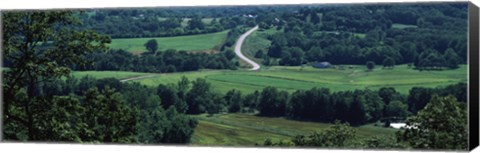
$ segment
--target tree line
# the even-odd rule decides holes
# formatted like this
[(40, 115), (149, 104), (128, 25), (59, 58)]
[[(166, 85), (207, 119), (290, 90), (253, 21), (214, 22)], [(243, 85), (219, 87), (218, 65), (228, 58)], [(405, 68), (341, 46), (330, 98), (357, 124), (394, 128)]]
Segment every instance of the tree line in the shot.
[[(276, 59), (273, 64), (284, 65), (300, 65), (313, 62), (329, 61), (334, 64), (364, 64), (369, 61), (379, 64), (384, 63), (384, 59), (393, 59), (393, 64), (412, 64), (419, 69), (450, 69), (457, 68), (459, 64), (465, 64), (467, 59), (466, 40), (466, 4), (453, 4), (415, 5), (398, 5), (394, 6), (376, 5), (329, 7), (310, 9), (303, 9), (295, 13), (285, 13), (278, 15), (280, 19), (289, 22), (272, 22), (268, 20), (256, 20), (266, 28), (276, 27), (280, 31), (268, 37), (272, 42), (267, 52), (268, 58)], [(392, 24), (404, 24), (416, 26), (408, 28), (395, 28)], [(412, 18), (402, 19), (398, 16), (409, 16)], [(410, 10), (407, 14), (405, 10)]]
[(367, 89), (361, 90), (331, 92), (326, 88), (313, 88), (309, 90), (299, 90), (291, 94), (285, 91), (280, 91), (273, 87), (268, 87), (262, 90), (259, 96), (257, 107), (260, 116), (283, 116), (292, 119), (305, 120), (332, 123), (338, 120), (342, 122), (348, 122), (351, 126), (356, 126), (379, 121), (400, 120), (404, 119), (412, 114), (416, 114), (425, 107), (432, 97), (432, 95), (439, 95), (444, 96), (453, 95), (465, 105), (466, 99), (466, 83), (459, 83), (441, 88), (431, 88), (415, 87), (411, 89), (409, 95), (403, 95), (399, 93), (392, 87), (387, 87), (381, 88), (377, 91)]
[(148, 52), (141, 55), (135, 55), (129, 52), (122, 50), (111, 50), (107, 52), (97, 52), (89, 54), (85, 56), (92, 64), (83, 66), (82, 65), (72, 64), (70, 67), (74, 70), (95, 70), (102, 71), (100, 70), (123, 71), (146, 72), (159, 73), (165, 73), (189, 71), (195, 71), (201, 69), (236, 69), (237, 62), (233, 60), (235, 54), (231, 51), (226, 51), (219, 54), (195, 53), (189, 53), (186, 51), (178, 51), (170, 49), (165, 51), (159, 51), (155, 53), (150, 53)]
[(461, 103), (452, 95), (446, 96), (433, 95), (424, 109), (419, 111), (417, 115), (409, 117), (406, 122), (407, 126), (403, 130), (397, 131), (393, 136), (372, 136), (360, 137), (356, 129), (352, 127), (347, 123), (342, 123), (337, 120), (334, 125), (307, 135), (298, 135), (288, 140), (280, 140), (276, 142), (268, 138), (261, 144), (256, 145), (269, 146), (292, 147), (294, 146), (309, 147), (336, 148), (345, 148), (356, 149), (360, 148), (371, 149), (435, 149), (458, 150), (467, 150), (468, 144), (467, 108)]

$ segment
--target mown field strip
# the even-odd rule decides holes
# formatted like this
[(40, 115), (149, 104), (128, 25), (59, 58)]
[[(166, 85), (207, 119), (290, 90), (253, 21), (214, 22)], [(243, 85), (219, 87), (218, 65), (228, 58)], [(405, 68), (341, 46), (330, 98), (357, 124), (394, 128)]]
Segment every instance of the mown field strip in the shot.
[(108, 46), (113, 49), (123, 49), (127, 51), (139, 53), (140, 52), (145, 52), (146, 50), (144, 45), (148, 40), (153, 39), (157, 40), (158, 44), (158, 51), (164, 51), (168, 49), (182, 50), (187, 51), (199, 51), (210, 50), (215, 47), (222, 44), (226, 37), (229, 30), (215, 33), (204, 34), (190, 35), (185, 36), (165, 37), (143, 38), (126, 38), (112, 39), (112, 43)]
[(406, 65), (400, 65), (392, 69), (383, 69), (379, 68), (369, 72), (362, 66), (354, 66), (354, 68), (345, 70), (329, 69), (317, 69), (309, 67), (287, 67), (277, 66), (255, 72), (238, 70), (234, 71), (230, 70), (204, 70), (192, 72), (188, 72), (168, 73), (149, 77), (141, 78), (141, 76), (149, 75), (152, 73), (120, 72), (103, 71), (97, 72), (93, 71), (79, 72), (78, 77), (89, 73), (98, 78), (113, 77), (120, 79), (132, 77), (140, 77), (138, 80), (131, 80), (150, 86), (155, 87), (161, 84), (177, 83), (183, 75), (192, 81), (198, 78), (203, 78), (212, 84), (212, 90), (225, 93), (229, 90), (234, 89), (241, 91), (245, 94), (253, 92), (256, 90), (261, 90), (265, 87), (270, 86), (276, 87), (282, 90), (286, 90), (292, 92), (299, 89), (324, 88), (328, 88), (332, 91), (340, 91), (370, 88), (368, 89), (376, 90), (382, 87), (394, 87), (398, 91), (404, 94), (408, 94), (409, 90), (413, 87), (431, 87), (444, 86), (467, 81), (466, 74), (466, 65), (461, 65), (459, 69), (440, 71), (419, 71), (408, 68)]
[[(213, 116), (201, 115), (194, 116), (200, 120), (198, 127), (195, 130), (192, 143), (197, 145), (221, 143), (226, 142), (230, 144), (232, 142), (242, 142), (242, 145), (254, 145), (263, 143), (266, 138), (270, 138), (275, 141), (280, 140), (288, 140), (297, 135), (307, 135), (320, 130), (330, 127), (333, 124), (324, 123), (301, 121), (290, 120), (283, 118), (262, 117), (246, 114), (218, 114)], [(396, 129), (377, 127), (370, 125), (363, 125), (365, 126), (355, 127), (357, 133), (360, 138), (365, 138), (373, 135), (382, 136), (392, 136), (397, 131)]]

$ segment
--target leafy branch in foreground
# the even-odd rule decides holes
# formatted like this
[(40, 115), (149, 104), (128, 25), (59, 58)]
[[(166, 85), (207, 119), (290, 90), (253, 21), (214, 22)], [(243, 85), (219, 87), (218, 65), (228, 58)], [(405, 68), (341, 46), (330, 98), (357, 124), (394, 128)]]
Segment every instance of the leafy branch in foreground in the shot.
[[(35, 115), (35, 114), (46, 111), (39, 108), (37, 104), (44, 100), (36, 94), (36, 89), (39, 84), (57, 79), (63, 76), (67, 76), (70, 72), (69, 66), (74, 65), (79, 66), (83, 66), (87, 63), (84, 56), (88, 53), (107, 49), (105, 44), (110, 42), (110, 37), (100, 35), (92, 31), (75, 31), (74, 25), (81, 23), (74, 16), (74, 12), (68, 11), (33, 11), (13, 12), (3, 12), (4, 26), (4, 38), (2, 43), (4, 44), (4, 60), (9, 62), (10, 69), (4, 73), (4, 82), (3, 86), (4, 94), (4, 126), (25, 127), (28, 140), (39, 140), (40, 134), (38, 124), (45, 120)], [(4, 131), (5, 137), (16, 139), (15, 133), (9, 133)], [(22, 97), (16, 96), (21, 89), (25, 91)]]
[(441, 97), (435, 94), (430, 101), (416, 116), (412, 117), (407, 120), (407, 126), (410, 126), (405, 131), (398, 134), (399, 139), (409, 143), (413, 148), (424, 149), (467, 149), (468, 145), (468, 141), (467, 112), (465, 108), (461, 106), (463, 103), (459, 103), (455, 97), (451, 95), (445, 97)]

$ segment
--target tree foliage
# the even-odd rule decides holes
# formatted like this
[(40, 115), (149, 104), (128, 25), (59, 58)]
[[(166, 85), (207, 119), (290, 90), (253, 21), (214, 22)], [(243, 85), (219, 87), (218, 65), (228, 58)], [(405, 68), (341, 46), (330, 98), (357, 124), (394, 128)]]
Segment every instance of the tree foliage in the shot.
[(462, 150), (467, 149), (468, 145), (467, 111), (458, 102), (454, 96), (443, 97), (436, 95), (434, 95), (428, 104), (415, 116), (408, 119), (406, 125), (410, 127), (400, 134), (400, 139), (409, 143), (413, 148), (424, 149), (458, 149)]

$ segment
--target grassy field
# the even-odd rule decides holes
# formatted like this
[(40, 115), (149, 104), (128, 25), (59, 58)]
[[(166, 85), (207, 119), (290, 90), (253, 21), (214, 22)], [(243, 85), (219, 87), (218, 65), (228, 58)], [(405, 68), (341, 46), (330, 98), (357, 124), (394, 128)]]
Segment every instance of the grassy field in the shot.
[[(299, 89), (310, 89), (314, 87), (323, 87), (328, 88), (332, 91), (339, 91), (370, 88), (369, 89), (376, 90), (382, 87), (393, 87), (398, 91), (406, 95), (412, 87), (431, 87), (444, 86), (461, 82), (466, 82), (467, 78), (467, 65), (461, 65), (459, 69), (439, 71), (420, 71), (411, 69), (404, 65), (399, 65), (392, 69), (387, 69), (377, 68), (372, 71), (367, 71), (365, 66), (359, 65), (352, 68), (343, 70), (335, 69), (318, 69), (307, 66), (303, 68), (298, 66), (293, 67), (279, 66), (265, 68), (259, 71), (234, 70), (204, 70), (192, 72), (183, 72), (163, 74), (157, 76), (134, 81), (150, 86), (154, 87), (160, 84), (177, 83), (183, 75), (192, 80), (199, 78), (204, 78), (213, 85), (213, 90), (218, 92), (225, 93), (229, 90), (234, 89), (241, 91), (243, 93), (250, 93), (256, 90), (261, 90), (268, 86), (273, 86), (289, 92), (293, 92)], [(88, 74), (98, 78), (114, 77), (120, 79), (138, 76), (149, 75), (148, 73), (124, 72), (100, 71), (86, 71), (84, 72), (75, 72), (74, 75), (80, 77)]]
[(419, 26), (413, 25), (399, 24), (394, 23), (393, 25), (392, 23), (392, 28), (402, 29), (409, 28), (416, 28)]
[(145, 38), (130, 38), (112, 39), (112, 42), (109, 47), (113, 49), (123, 49), (132, 52), (146, 52), (144, 45), (148, 40), (152, 39), (156, 39), (159, 45), (159, 51), (163, 51), (168, 49), (172, 49), (190, 51), (201, 51), (210, 50), (217, 46), (221, 45), (226, 38), (228, 31), (222, 31), (222, 32), (194, 35), (185, 36), (167, 37)]
[(333, 91), (338, 91), (369, 88), (375, 90), (384, 87), (395, 87), (396, 90), (402, 93), (407, 94), (410, 89), (415, 86), (430, 87), (444, 86), (460, 82), (466, 82), (467, 72), (467, 65), (461, 65), (459, 69), (440, 71), (419, 71), (408, 68), (407, 65), (399, 65), (392, 69), (387, 69), (377, 68), (370, 72), (366, 70), (365, 66), (355, 66), (351, 69), (340, 70), (338, 69), (316, 69), (309, 66), (302, 68), (298, 66), (292, 67), (279, 66), (266, 68), (259, 71), (245, 71), (239, 70), (235, 71), (227, 70), (206, 70), (194, 72), (187, 72), (164, 74), (159, 76), (136, 81), (146, 85), (157, 86), (158, 84), (175, 83), (184, 75), (191, 80), (198, 78), (204, 78), (211, 83), (216, 91), (224, 93), (231, 89), (241, 90), (244, 93), (249, 93), (257, 90), (261, 90), (265, 87), (272, 86), (292, 92), (298, 89), (310, 89), (314, 87), (326, 87)]
[[(210, 117), (203, 115), (194, 116), (199, 119), (199, 124), (195, 130), (192, 140), (192, 145), (213, 145), (252, 146), (256, 144), (262, 144), (266, 138), (270, 138), (275, 142), (279, 140), (289, 140), (296, 135), (307, 135), (312, 133), (312, 132), (327, 128), (333, 124), (289, 120), (282, 118), (261, 117), (247, 114), (219, 114)], [(372, 125), (363, 125), (365, 126), (356, 127), (357, 135), (361, 138), (369, 137), (375, 135), (392, 136), (397, 130), (389, 128), (376, 127)]]
[(268, 36), (281, 31), (276, 30), (276, 28), (267, 29), (267, 30), (261, 29), (257, 30), (247, 37), (242, 45), (242, 52), (244, 55), (258, 63), (262, 63), (263, 59), (255, 58), (254, 57), (255, 53), (259, 50), (262, 50), (266, 55), (271, 44), (271, 41), (267, 39)]
[(112, 78), (123, 79), (135, 77), (140, 76), (148, 75), (149, 73), (134, 72), (116, 71), (76, 71), (78, 72), (74, 72), (71, 74), (75, 77), (80, 78), (88, 75), (98, 79), (105, 78)]
[[(188, 21), (192, 19), (190, 18), (183, 18), (182, 23), (181, 21), (181, 26), (183, 27), (187, 27), (188, 25)], [(201, 21), (206, 24), (210, 24), (211, 22), (214, 18), (202, 18)], [(168, 19), (169, 18), (162, 17), (158, 17), (159, 22), (160, 21), (164, 21)]]

